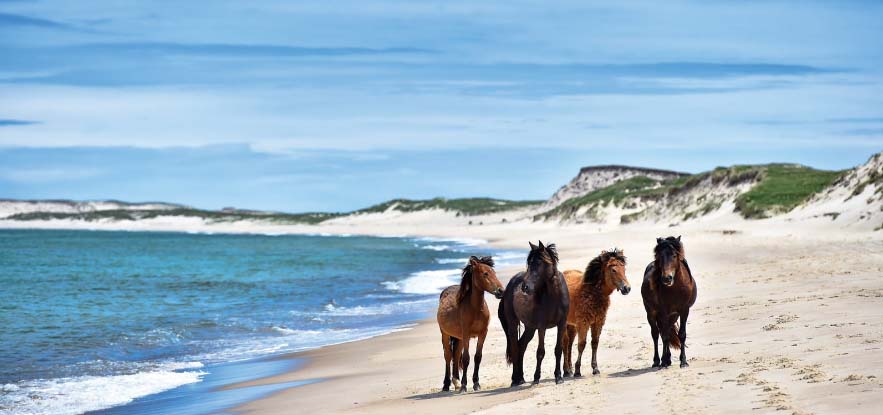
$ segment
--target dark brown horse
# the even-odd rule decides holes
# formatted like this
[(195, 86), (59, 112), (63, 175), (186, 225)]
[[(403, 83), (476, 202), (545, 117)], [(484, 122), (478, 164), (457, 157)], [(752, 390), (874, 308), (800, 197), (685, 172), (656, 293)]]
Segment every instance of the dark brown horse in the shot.
[[(654, 355), (652, 367), (667, 367), (671, 365), (671, 355), (670, 348), (680, 349), (680, 368), (688, 367), (685, 351), (686, 345), (686, 330), (690, 307), (695, 303), (697, 296), (697, 287), (686, 260), (680, 235), (676, 238), (671, 236), (666, 238), (657, 238), (657, 244), (654, 250), (655, 260), (646, 267), (641, 290), (644, 305), (654, 344)], [(658, 349), (658, 339), (661, 334), (663, 349), (662, 359), (660, 360)]]
[[(600, 374), (597, 363), (597, 350), (602, 329), (605, 323), (612, 293), (618, 289), (624, 296), (630, 292), (631, 287), (625, 273), (626, 259), (623, 252), (615, 248), (610, 251), (602, 251), (600, 255), (590, 261), (585, 271), (569, 270), (564, 272), (570, 296), (570, 309), (567, 321), (567, 329), (564, 336), (564, 377), (572, 375), (581, 377), (581, 359), (587, 343), (588, 330), (591, 329), (592, 358), (591, 363), (594, 375)], [(572, 362), (572, 344), (577, 335), (579, 335), (578, 354), (574, 373)]]
[[(467, 372), (469, 361), (469, 342), (472, 337), (478, 338), (475, 354), (475, 366), (473, 376), (474, 390), (479, 390), (479, 368), (482, 358), (482, 351), (490, 320), (490, 312), (484, 297), (484, 292), (492, 293), (499, 299), (503, 293), (502, 285), (495, 274), (493, 260), (490, 256), (480, 257), (472, 256), (462, 272), (461, 284), (447, 287), (440, 295), (437, 319), (441, 333), (445, 360), (445, 374), (443, 390), (448, 391), (451, 384), (452, 359), (453, 361), (453, 375), (455, 388), (459, 387), (461, 391), (466, 391), (467, 383)], [(462, 365), (463, 370), (461, 383), (457, 386), (458, 363)]]
[[(561, 372), (562, 339), (566, 326), (570, 300), (566, 283), (563, 274), (557, 270), (558, 258), (554, 243), (546, 246), (540, 241), (538, 247), (530, 243), (531, 250), (527, 259), (527, 271), (518, 273), (509, 281), (498, 309), (498, 316), (507, 338), (507, 347), (506, 352), (507, 362), (513, 365), (512, 381), (511, 386), (516, 386), (524, 383), (523, 361), (526, 348), (536, 331), (540, 331), (536, 355), (537, 362), (533, 384), (539, 384), (542, 361), (545, 353), (544, 340), (546, 328), (557, 327), (557, 337), (555, 349), (556, 364), (554, 372), (556, 383), (564, 382)], [(519, 323), (524, 323), (525, 332), (518, 338)]]

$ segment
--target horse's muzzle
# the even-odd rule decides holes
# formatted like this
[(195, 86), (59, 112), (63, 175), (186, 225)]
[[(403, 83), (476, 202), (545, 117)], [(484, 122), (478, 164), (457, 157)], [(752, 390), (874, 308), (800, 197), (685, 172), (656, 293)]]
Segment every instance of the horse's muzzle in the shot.
[(662, 281), (662, 282), (665, 286), (670, 287), (673, 285), (674, 280), (674, 276), (673, 275), (669, 275), (667, 276), (663, 276)]
[(624, 285), (620, 288), (620, 292), (623, 294), (621, 295), (628, 295), (631, 290), (631, 287), (628, 285)]
[(502, 299), (503, 297), (504, 290), (501, 288), (497, 288), (493, 293), (494, 296), (498, 299)]

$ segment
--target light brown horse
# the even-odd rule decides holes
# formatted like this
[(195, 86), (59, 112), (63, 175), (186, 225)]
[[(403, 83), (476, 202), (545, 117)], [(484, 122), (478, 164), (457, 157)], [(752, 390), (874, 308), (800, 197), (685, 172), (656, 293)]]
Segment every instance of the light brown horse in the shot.
[[(567, 320), (567, 329), (564, 336), (564, 376), (568, 378), (572, 373), (576, 378), (581, 376), (581, 359), (587, 343), (587, 333), (591, 328), (592, 340), (592, 358), (591, 363), (594, 375), (600, 374), (596, 360), (600, 334), (605, 323), (610, 303), (610, 296), (614, 290), (618, 290), (625, 296), (632, 290), (625, 273), (626, 260), (623, 251), (615, 249), (603, 252), (589, 263), (584, 273), (577, 270), (569, 270), (564, 273), (570, 296), (570, 308)], [(574, 373), (572, 369), (571, 353), (573, 341), (579, 334), (578, 355)]]
[[(490, 256), (480, 257), (472, 256), (462, 271), (462, 279), (460, 285), (454, 285), (445, 289), (440, 296), (437, 319), (441, 333), (445, 360), (445, 374), (443, 386), (444, 391), (450, 390), (453, 359), (453, 378), (455, 388), (459, 387), (461, 392), (465, 392), (467, 387), (467, 373), (469, 362), (469, 342), (472, 337), (478, 337), (474, 360), (473, 387), (476, 391), (480, 389), (479, 378), (479, 369), (482, 358), (482, 350), (489, 326), (490, 314), (483, 292), (488, 292), (501, 299), (503, 293), (503, 288), (495, 273), (493, 260)], [(457, 385), (458, 369), (458, 360), (463, 369), (462, 380)]]

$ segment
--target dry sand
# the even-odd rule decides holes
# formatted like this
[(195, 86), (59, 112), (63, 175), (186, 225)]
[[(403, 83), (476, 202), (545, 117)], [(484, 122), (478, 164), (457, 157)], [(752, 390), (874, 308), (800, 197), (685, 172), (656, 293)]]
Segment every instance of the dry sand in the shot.
[[(482, 238), (499, 247), (526, 247), (528, 240), (558, 243), (562, 269), (581, 268), (603, 248), (623, 247), (630, 261), (626, 272), (634, 288), (640, 287), (643, 269), (650, 260), (655, 236), (683, 235), (686, 252), (699, 287), (699, 297), (691, 313), (688, 329), (689, 368), (650, 369), (653, 348), (638, 289), (625, 297), (616, 292), (601, 340), (598, 360), (602, 374), (553, 384), (555, 329), (549, 330), (541, 385), (508, 388), (511, 368), (504, 363), (505, 340), (497, 318), (493, 317), (481, 367), (482, 391), (462, 394), (440, 392), (444, 367), (439, 332), (432, 317), (410, 330), (290, 356), (308, 358), (308, 365), (296, 371), (238, 386), (308, 379), (324, 379), (319, 383), (288, 389), (236, 409), (255, 414), (326, 413), (376, 413), (380, 414), (467, 413), (507, 414), (533, 412), (706, 414), (711, 413), (880, 413), (883, 393), (883, 232), (844, 232), (822, 222), (746, 221), (729, 217), (677, 227), (631, 226), (604, 229), (593, 225), (563, 226), (523, 222), (503, 225), (465, 226), (430, 217), (415, 217), (413, 221), (348, 223), (320, 226), (321, 232), (395, 234)], [(525, 357), (525, 370), (529, 378), (535, 365), (533, 340)], [(511, 276), (517, 269), (498, 270), (501, 281)], [(497, 301), (487, 295), (492, 310), (496, 310)]]

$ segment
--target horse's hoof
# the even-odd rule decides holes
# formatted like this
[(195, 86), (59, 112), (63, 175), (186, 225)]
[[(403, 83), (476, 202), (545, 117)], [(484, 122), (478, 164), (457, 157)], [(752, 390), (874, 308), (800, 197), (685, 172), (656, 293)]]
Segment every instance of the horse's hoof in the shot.
[(477, 383), (475, 383), (473, 387), (473, 391), (479, 391), (481, 388), (481, 386)]
[(460, 387), (460, 382), (457, 380), (453, 380), (452, 383), (455, 389), (459, 389)]
[(516, 387), (521, 385), (525, 383), (525, 382), (523, 379), (518, 381), (512, 381), (510, 387)]
[(660, 363), (655, 361), (654, 361), (651, 367), (659, 367), (660, 365)]
[(535, 385), (539, 385), (540, 381), (539, 379), (534, 379), (536, 380), (533, 380), (532, 384)]
[(601, 371), (597, 369), (593, 369), (593, 375), (600, 375)]
[(580, 372), (576, 372), (574, 376), (576, 378), (582, 378), (583, 376)]
[(686, 361), (682, 361), (680, 364), (680, 368), (684, 368), (689, 367), (689, 365)]
[(555, 382), (556, 384), (560, 384), (564, 383), (564, 379), (562, 378), (556, 378)]
[(465, 385), (461, 387), (458, 391), (458, 393), (466, 393), (467, 391), (467, 389)]
[(567, 378), (572, 376), (572, 374), (568, 372), (564, 372), (563, 375), (564, 378)]
[(450, 386), (444, 386), (442, 389), (443, 392), (447, 392), (450, 391)]

